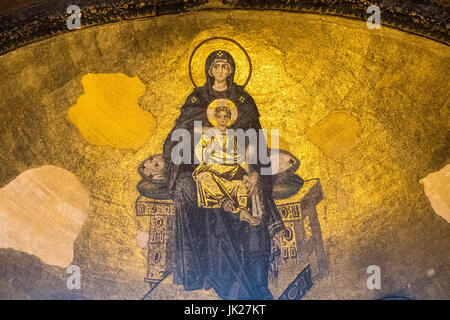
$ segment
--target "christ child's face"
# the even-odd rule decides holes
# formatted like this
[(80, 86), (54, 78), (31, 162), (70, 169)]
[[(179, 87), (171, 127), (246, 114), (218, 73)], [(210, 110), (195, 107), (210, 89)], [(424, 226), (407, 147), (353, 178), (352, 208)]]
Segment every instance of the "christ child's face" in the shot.
[(231, 73), (230, 66), (225, 60), (220, 60), (216, 59), (213, 63), (210, 69), (210, 74), (214, 77), (215, 81), (220, 82), (226, 81), (226, 80)]
[(220, 111), (215, 117), (219, 128), (226, 128), (229, 121), (231, 117), (230, 116), (228, 112), (224, 111)]

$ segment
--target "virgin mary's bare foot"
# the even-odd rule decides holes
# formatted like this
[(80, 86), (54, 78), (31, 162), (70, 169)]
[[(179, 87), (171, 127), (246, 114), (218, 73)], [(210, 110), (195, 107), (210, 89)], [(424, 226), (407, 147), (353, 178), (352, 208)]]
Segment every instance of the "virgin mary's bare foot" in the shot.
[(247, 209), (241, 209), (240, 214), (240, 219), (241, 221), (245, 221), (249, 223), (254, 226), (259, 225), (260, 223), (259, 219), (257, 217), (253, 217)]

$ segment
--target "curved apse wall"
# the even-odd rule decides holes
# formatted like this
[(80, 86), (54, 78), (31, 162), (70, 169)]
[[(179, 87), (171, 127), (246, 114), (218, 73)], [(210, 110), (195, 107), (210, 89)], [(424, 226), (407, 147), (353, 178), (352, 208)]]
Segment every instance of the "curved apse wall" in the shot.
[[(140, 299), (149, 289), (144, 279), (147, 273), (149, 217), (136, 216), (137, 183), (142, 179), (136, 168), (150, 155), (161, 153), (163, 143), (192, 88), (187, 67), (191, 51), (203, 40), (216, 36), (231, 38), (243, 45), (252, 60), (252, 77), (246, 89), (258, 105), (262, 127), (280, 129), (280, 147), (301, 161), (297, 174), (307, 181), (319, 177), (324, 198), (316, 205), (327, 266), (326, 273), (316, 280), (303, 299), (376, 299), (388, 295), (403, 295), (420, 299), (449, 299), (449, 280), (448, 167), (449, 112), (448, 105), (448, 69), (450, 53), (444, 37), (423, 36), (384, 25), (381, 29), (369, 30), (365, 21), (337, 16), (297, 12), (224, 9), (222, 3), (180, 15), (166, 15), (94, 26), (71, 32), (47, 34), (42, 41), (11, 45), (0, 58), (1, 169), (0, 214), (2, 233), (0, 237), (0, 297), (5, 299), (26, 298), (78, 298), (99, 299), (123, 298)], [(237, 66), (236, 83), (243, 84), (249, 68), (244, 55), (230, 43), (218, 41), (205, 44), (192, 61), (193, 77), (200, 83), (204, 82), (203, 65), (207, 54), (216, 49), (227, 50), (235, 57)], [(212, 290), (186, 292), (168, 277), (152, 294), (156, 298), (218, 298)], [(82, 290), (67, 290), (68, 265), (78, 265), (83, 275)], [(382, 274), (380, 290), (368, 290), (366, 269), (371, 265), (379, 266)], [(289, 283), (281, 268), (279, 278), (270, 284), (273, 295), (279, 295)]]

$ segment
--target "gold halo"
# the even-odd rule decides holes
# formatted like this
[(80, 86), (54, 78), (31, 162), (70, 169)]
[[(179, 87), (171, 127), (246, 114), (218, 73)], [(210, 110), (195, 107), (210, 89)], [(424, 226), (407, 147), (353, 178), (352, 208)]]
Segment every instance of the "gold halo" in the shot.
[(222, 102), (226, 103), (231, 112), (231, 117), (228, 123), (227, 122), (227, 127), (231, 126), (236, 120), (238, 115), (237, 107), (236, 106), (231, 100), (227, 99), (215, 99), (208, 105), (207, 112), (207, 116), (210, 123), (215, 127), (217, 127), (217, 121), (214, 116), (215, 110), (220, 102)]
[[(224, 37), (213, 37), (201, 41), (194, 49), (190, 56), (188, 65), (189, 69), (189, 76), (194, 87), (198, 87), (196, 83), (204, 83), (206, 82), (204, 66), (207, 58), (211, 52), (218, 50), (226, 51), (231, 54), (235, 62), (235, 68), (234, 83), (242, 83), (244, 88), (248, 83), (252, 74), (252, 65), (250, 57), (245, 49), (236, 41), (232, 39)], [(219, 40), (220, 45), (216, 44)], [(248, 76), (246, 71), (248, 71)]]

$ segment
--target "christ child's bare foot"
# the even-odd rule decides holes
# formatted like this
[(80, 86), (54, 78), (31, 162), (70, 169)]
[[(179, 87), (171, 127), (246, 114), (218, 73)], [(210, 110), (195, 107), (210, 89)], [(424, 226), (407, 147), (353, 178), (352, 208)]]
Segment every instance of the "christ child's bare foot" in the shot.
[(234, 206), (234, 202), (230, 199), (226, 199), (223, 203), (222, 206), (225, 211), (231, 213), (235, 210)]
[(240, 219), (241, 221), (245, 221), (249, 223), (254, 226), (259, 225), (260, 223), (259, 219), (256, 217), (252, 216), (248, 210), (243, 208), (240, 211)]

